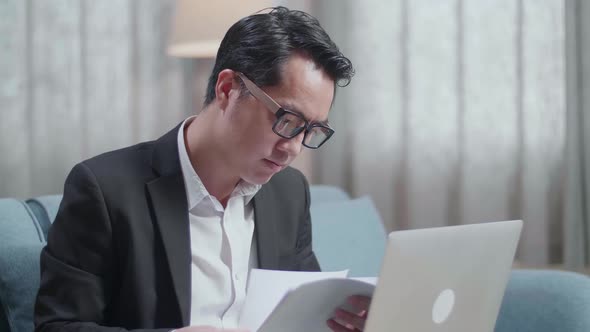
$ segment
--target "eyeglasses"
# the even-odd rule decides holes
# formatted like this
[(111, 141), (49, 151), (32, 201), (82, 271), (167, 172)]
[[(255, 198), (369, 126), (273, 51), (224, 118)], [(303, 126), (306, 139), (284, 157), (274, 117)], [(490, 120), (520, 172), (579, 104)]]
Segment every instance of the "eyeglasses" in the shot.
[(283, 108), (260, 88), (251, 81), (242, 73), (236, 72), (238, 76), (245, 85), (247, 89), (254, 97), (265, 105), (269, 111), (275, 114), (276, 118), (275, 122), (272, 128), (274, 133), (283, 138), (287, 139), (291, 139), (297, 136), (303, 131), (305, 132), (302, 144), (308, 148), (313, 149), (317, 149), (322, 145), (334, 134), (334, 130), (326, 124), (316, 123), (312, 123), (307, 120), (300, 114)]

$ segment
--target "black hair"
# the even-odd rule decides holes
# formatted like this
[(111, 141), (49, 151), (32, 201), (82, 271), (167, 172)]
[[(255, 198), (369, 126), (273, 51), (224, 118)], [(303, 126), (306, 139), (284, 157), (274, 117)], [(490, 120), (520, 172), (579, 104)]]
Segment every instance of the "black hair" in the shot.
[(204, 105), (208, 105), (215, 99), (215, 87), (219, 73), (225, 69), (230, 69), (244, 73), (248, 78), (260, 87), (280, 85), (280, 68), (292, 54), (299, 53), (305, 56), (309, 56), (338, 86), (347, 86), (355, 72), (350, 60), (344, 56), (336, 45), (321, 26), (316, 18), (304, 12), (283, 7), (274, 7), (269, 13), (257, 13), (241, 19), (230, 28), (225, 35), (220, 45), (213, 70), (209, 78)]

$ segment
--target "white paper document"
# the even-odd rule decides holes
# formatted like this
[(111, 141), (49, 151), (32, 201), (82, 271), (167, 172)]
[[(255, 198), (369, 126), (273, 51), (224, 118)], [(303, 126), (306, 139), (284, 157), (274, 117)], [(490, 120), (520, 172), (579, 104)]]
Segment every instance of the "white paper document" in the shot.
[(285, 332), (296, 331), (317, 332), (330, 331), (326, 324), (327, 320), (333, 316), (334, 311), (345, 303), (347, 298), (352, 295), (372, 295), (375, 285), (375, 279), (346, 279), (347, 271), (331, 272), (298, 272), (265, 270), (253, 269), (250, 274), (247, 293), (245, 301), (240, 318), (239, 326), (248, 329), (253, 332)]

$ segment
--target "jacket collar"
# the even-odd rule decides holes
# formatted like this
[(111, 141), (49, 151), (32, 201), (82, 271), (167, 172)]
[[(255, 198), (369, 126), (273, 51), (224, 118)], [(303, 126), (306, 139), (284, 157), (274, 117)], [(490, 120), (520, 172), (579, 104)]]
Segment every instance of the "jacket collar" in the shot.
[(174, 128), (155, 142), (151, 163), (157, 177), (146, 184), (150, 202), (151, 213), (155, 218), (163, 244), (171, 274), (171, 278), (177, 299), (183, 326), (188, 326), (190, 321), (191, 283), (190, 268), (191, 264), (190, 239), (187, 200), (179, 159), (176, 136), (180, 126)]

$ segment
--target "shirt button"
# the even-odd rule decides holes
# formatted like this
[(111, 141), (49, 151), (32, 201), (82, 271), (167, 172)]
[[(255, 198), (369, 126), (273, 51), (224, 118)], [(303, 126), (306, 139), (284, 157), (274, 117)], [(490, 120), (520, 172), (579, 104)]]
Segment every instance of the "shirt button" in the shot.
[(234, 275), (235, 280), (239, 280), (239, 275), (240, 274), (236, 273)]

